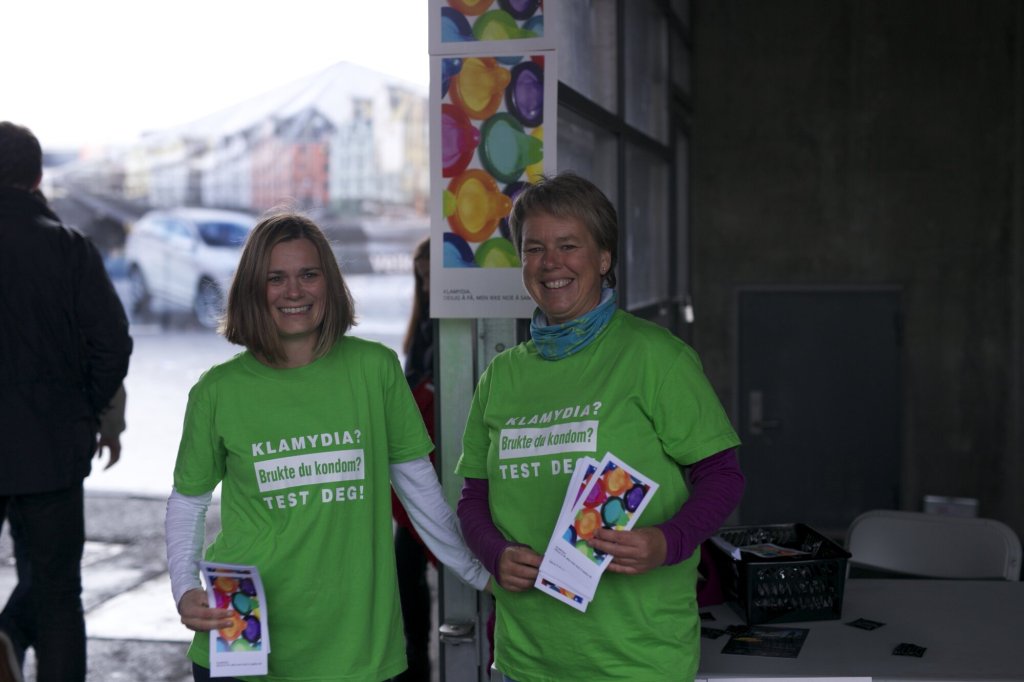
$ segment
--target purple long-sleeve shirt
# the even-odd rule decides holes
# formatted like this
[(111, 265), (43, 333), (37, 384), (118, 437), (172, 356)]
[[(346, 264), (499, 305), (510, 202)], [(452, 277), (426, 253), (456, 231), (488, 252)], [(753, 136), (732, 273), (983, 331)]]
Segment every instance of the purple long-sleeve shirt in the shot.
[[(690, 466), (691, 495), (674, 516), (657, 526), (665, 535), (667, 552), (664, 565), (676, 564), (691, 556), (701, 543), (715, 533), (740, 501), (745, 483), (734, 449), (727, 449)], [(487, 479), (466, 478), (457, 507), (457, 513), (466, 544), (492, 575), (497, 579), (500, 556), (507, 547), (520, 544), (506, 539), (494, 524), (489, 507), (489, 485)]]

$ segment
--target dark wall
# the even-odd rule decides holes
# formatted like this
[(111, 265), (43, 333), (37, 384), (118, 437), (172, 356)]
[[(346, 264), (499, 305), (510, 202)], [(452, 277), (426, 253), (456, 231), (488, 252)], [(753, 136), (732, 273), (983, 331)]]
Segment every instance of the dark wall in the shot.
[(694, 0), (693, 9), (694, 62), (693, 199), (694, 299), (698, 313), (694, 342), (727, 406), (735, 400), (735, 288), (747, 285), (901, 286), (904, 308), (902, 507), (919, 510), (923, 494), (979, 497), (982, 515), (1004, 520), (1024, 538), (1023, 467), (1021, 445), (1021, 253), (1024, 234), (1021, 217), (1021, 7), (1012, 0)]

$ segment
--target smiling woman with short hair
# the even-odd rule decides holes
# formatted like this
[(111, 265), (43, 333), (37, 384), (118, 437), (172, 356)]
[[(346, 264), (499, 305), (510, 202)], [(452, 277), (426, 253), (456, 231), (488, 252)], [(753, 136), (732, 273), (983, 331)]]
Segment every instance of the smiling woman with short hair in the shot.
[[(618, 241), (615, 209), (596, 186), (575, 174), (565, 173), (528, 186), (517, 198), (509, 220), (514, 243), (521, 254), (523, 283), (537, 306), (531, 325), (531, 340), (499, 354), (479, 379), (465, 430), (462, 456), (456, 470), (467, 478), (457, 512), (468, 544), (496, 579), (495, 665), (509, 680), (692, 680), (697, 670), (700, 634), (695, 591), (700, 543), (714, 533), (740, 500), (744, 483), (733, 449), (740, 443), (691, 348), (666, 330), (617, 308), (614, 271)], [(533, 588), (575, 464), (583, 455), (599, 459), (608, 451), (660, 485), (633, 530), (599, 529), (586, 541), (593, 550), (613, 557), (586, 612), (581, 612)], [(528, 440), (545, 446), (524, 449), (510, 446)], [(562, 438), (572, 427), (583, 438)]]

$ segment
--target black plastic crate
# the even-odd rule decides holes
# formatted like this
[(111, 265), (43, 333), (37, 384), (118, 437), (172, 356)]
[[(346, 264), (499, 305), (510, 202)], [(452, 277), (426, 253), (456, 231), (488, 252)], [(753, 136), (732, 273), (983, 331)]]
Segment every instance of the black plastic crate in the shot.
[(725, 549), (714, 543), (714, 563), (719, 574), (725, 599), (745, 620), (748, 625), (835, 619), (841, 618), (847, 563), (851, 555), (836, 543), (808, 526), (798, 523), (777, 525), (728, 527), (720, 530), (716, 537), (737, 548), (769, 544), (806, 553), (800, 556), (763, 557), (742, 550), (738, 561)]

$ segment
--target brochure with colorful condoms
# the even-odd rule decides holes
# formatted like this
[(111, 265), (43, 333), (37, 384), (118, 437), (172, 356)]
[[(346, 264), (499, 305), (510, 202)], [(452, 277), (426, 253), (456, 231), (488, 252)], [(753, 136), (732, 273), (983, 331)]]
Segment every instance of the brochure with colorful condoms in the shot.
[[(577, 460), (575, 467), (566, 492), (552, 539), (564, 528), (572, 523), (572, 509), (582, 494), (593, 475), (597, 470), (600, 464), (596, 459), (585, 455)], [(548, 578), (544, 573), (540, 572), (535, 582), (535, 586), (551, 596), (573, 607), (582, 612), (586, 611), (589, 600), (559, 585)]]
[(578, 465), (570, 482), (561, 513), (544, 555), (535, 587), (583, 612), (594, 597), (600, 578), (613, 557), (592, 548), (587, 542), (599, 528), (631, 530), (658, 487), (657, 483), (643, 475), (610, 452), (594, 467), (591, 463)]
[(200, 571), (205, 581), (209, 607), (231, 610), (232, 626), (210, 632), (210, 677), (236, 677), (246, 675), (266, 675), (268, 671), (268, 655), (270, 651), (270, 633), (267, 624), (268, 616), (264, 589), (256, 566), (206, 562), (200, 561)]
[(592, 457), (584, 456), (577, 460), (574, 470), (567, 488), (559, 514), (559, 518), (556, 527), (555, 534), (559, 533), (559, 529), (567, 524), (571, 524), (574, 512), (573, 510), (593, 476), (600, 466), (600, 462)]

